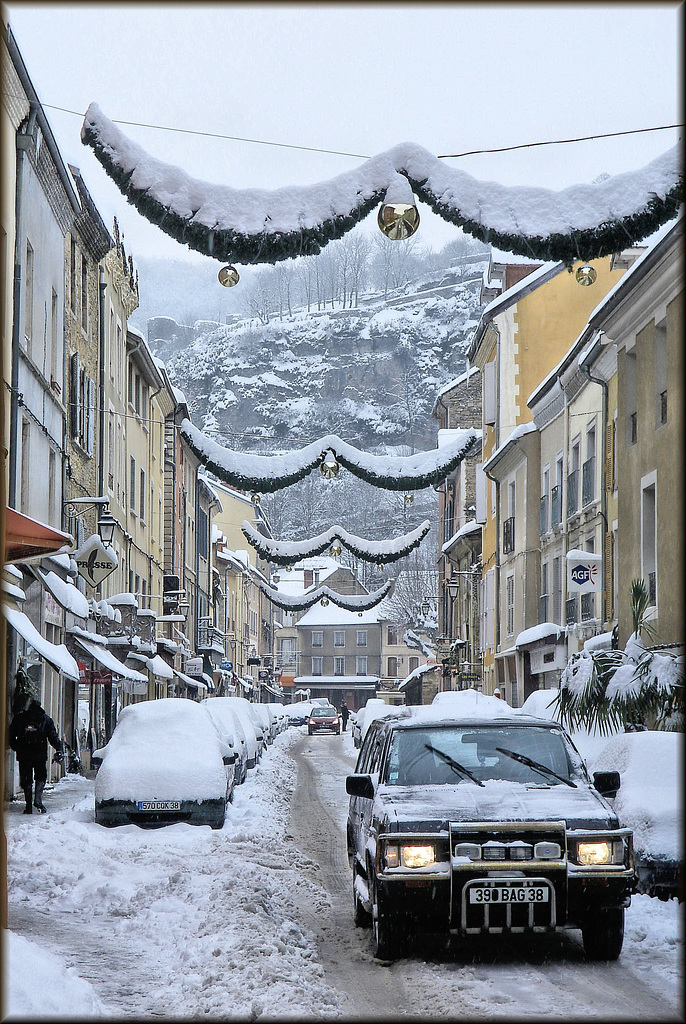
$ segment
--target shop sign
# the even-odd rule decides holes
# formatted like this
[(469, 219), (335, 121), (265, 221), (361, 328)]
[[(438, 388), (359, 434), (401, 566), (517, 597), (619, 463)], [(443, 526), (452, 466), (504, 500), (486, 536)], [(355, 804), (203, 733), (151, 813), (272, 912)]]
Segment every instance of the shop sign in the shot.
[(185, 666), (185, 674), (195, 677), (201, 677), (203, 673), (203, 659), (201, 657), (197, 658), (188, 659)]
[(118, 557), (113, 549), (105, 546), (97, 534), (93, 534), (74, 555), (79, 574), (92, 586), (96, 587), (116, 570), (118, 566)]
[(603, 590), (601, 568), (602, 556), (579, 550), (574, 550), (567, 553), (566, 559), (567, 563), (567, 587), (568, 593), (584, 593), (599, 592)]

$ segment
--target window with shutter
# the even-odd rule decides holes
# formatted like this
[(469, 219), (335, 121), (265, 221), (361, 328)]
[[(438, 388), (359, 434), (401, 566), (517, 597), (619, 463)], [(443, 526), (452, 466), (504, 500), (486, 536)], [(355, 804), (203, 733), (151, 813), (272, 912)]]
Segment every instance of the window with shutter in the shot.
[(615, 443), (616, 421), (614, 420), (606, 425), (605, 432), (605, 438), (606, 442), (605, 449), (605, 485), (607, 490), (615, 490), (615, 471), (614, 467), (615, 455)]
[(487, 520), (486, 476), (483, 470), (483, 463), (479, 463), (475, 465), (475, 486), (476, 508), (476, 523), (485, 524)]
[(606, 620), (611, 620), (614, 616), (614, 534), (609, 533), (606, 535), (605, 556), (605, 614)]
[(87, 380), (87, 386), (86, 425), (86, 450), (89, 455), (93, 455), (94, 447), (95, 402), (95, 382), (89, 378)]
[(484, 365), (484, 423), (487, 425), (494, 425), (496, 421), (496, 363), (493, 361)]
[(78, 439), (79, 433), (80, 411), (80, 389), (79, 356), (78, 352), (72, 355), (70, 361), (70, 431), (72, 438)]

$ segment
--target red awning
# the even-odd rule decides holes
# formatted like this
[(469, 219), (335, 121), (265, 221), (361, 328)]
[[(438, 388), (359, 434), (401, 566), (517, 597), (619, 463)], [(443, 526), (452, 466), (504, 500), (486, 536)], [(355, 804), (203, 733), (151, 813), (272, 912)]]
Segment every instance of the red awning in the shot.
[(47, 555), (71, 551), (74, 547), (74, 540), (71, 535), (54, 529), (7, 506), (5, 510), (5, 546), (4, 559), (6, 563), (24, 562)]

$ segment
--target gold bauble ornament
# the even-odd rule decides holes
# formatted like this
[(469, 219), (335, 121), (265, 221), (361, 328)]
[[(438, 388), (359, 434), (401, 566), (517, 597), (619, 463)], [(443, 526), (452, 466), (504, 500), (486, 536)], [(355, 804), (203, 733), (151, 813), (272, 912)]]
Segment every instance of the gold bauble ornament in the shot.
[(322, 607), (325, 607), (329, 605), (329, 599), (325, 596), (324, 596), (320, 599), (320, 603)]
[(329, 548), (329, 554), (334, 557), (336, 557), (341, 554), (341, 548), (340, 544), (336, 543)]
[(320, 472), (326, 479), (330, 479), (334, 477), (338, 474), (340, 468), (333, 452), (329, 451), (323, 462), (320, 465)]
[(379, 210), (377, 221), (380, 229), (386, 237), (392, 240), (403, 240), (412, 236), (416, 231), (419, 225), (420, 219), (417, 207), (411, 204), (403, 203), (384, 203)]
[(576, 270), (575, 276), (578, 283), (585, 287), (591, 286), (597, 280), (597, 272), (594, 267), (587, 264), (580, 267)]
[(251, 496), (251, 502), (256, 505), (259, 505), (261, 502), (261, 496), (260, 494), (255, 492)]
[(228, 288), (236, 285), (240, 279), (240, 275), (234, 266), (230, 265), (226, 265), (219, 270), (218, 275), (218, 279), (221, 285)]

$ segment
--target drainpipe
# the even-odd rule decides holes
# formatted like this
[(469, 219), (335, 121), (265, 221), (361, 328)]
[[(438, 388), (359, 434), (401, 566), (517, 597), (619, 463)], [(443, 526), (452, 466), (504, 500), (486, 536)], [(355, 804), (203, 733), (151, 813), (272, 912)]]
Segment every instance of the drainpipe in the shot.
[[(608, 383), (601, 378), (593, 376), (584, 358), (579, 364), (579, 368), (589, 381), (598, 384), (602, 390), (601, 414), (602, 430), (602, 445), (601, 450), (604, 456), (606, 442), (608, 398)], [(604, 575), (606, 570), (606, 539), (608, 530), (607, 509), (607, 495), (603, 470), (601, 477), (601, 515), (603, 519), (604, 527), (601, 537), (601, 554)], [(601, 601), (602, 609), (601, 632), (605, 625), (606, 615), (606, 581), (604, 582)], [(587, 356), (596, 348), (605, 332), (600, 329), (596, 335), (592, 348), (588, 351)]]

